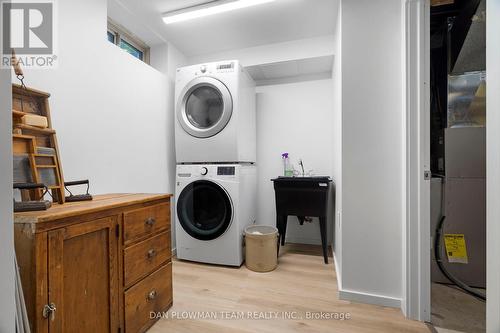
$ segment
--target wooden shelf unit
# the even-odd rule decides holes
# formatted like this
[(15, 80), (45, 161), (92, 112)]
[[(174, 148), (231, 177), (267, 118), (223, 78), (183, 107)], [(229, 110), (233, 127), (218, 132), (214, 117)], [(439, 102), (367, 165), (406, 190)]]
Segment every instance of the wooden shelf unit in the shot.
[[(52, 124), (49, 103), (50, 94), (42, 91), (30, 88), (25, 89), (16, 83), (12, 85), (13, 106), (12, 113), (13, 126), (12, 128), (14, 147), (14, 155), (23, 156), (27, 155), (30, 163), (31, 175), (30, 182), (43, 182), (40, 170), (44, 169), (46, 175), (47, 171), (55, 181), (53, 184), (46, 184), (51, 189), (53, 200), (61, 204), (65, 202), (64, 178), (59, 153), (56, 131), (52, 128)], [(45, 117), (47, 120), (48, 127), (44, 128), (23, 124), (21, 118), (27, 115), (35, 115)], [(44, 157), (53, 159), (52, 164), (41, 163), (37, 163), (37, 157)], [(39, 148), (49, 148), (53, 149), (54, 155), (38, 153)], [(31, 141), (29, 150), (22, 151), (23, 142)], [(41, 191), (31, 191), (36, 194), (33, 200), (40, 200)], [(22, 198), (26, 198), (25, 192)]]
[(19, 124), (12, 125), (16, 128), (18, 128), (22, 130), (27, 130), (40, 133), (41, 134), (51, 135), (56, 134), (56, 131), (52, 129), (48, 128), (41, 128), (24, 124), (23, 124), (17, 123)]

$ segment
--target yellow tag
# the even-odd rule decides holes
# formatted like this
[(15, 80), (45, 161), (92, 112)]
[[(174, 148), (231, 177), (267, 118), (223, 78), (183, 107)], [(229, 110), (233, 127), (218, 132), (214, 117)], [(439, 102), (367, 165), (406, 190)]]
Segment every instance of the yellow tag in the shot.
[(468, 258), (467, 254), (466, 243), (464, 234), (445, 234), (444, 237), (446, 253), (447, 253), (448, 261), (451, 263), (459, 263), (468, 264)]

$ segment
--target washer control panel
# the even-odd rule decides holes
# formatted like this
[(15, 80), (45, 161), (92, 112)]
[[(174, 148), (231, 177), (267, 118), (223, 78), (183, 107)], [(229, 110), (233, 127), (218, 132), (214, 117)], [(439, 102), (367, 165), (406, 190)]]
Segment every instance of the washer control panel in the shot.
[(205, 178), (216, 177), (227, 179), (233, 179), (240, 175), (240, 165), (234, 165), (222, 164), (218, 165), (214, 164), (192, 164), (190, 165), (178, 165), (176, 171), (178, 179), (201, 178)]
[(221, 167), (217, 167), (217, 175), (222, 176), (234, 176), (235, 174), (235, 167), (227, 166), (219, 166)]

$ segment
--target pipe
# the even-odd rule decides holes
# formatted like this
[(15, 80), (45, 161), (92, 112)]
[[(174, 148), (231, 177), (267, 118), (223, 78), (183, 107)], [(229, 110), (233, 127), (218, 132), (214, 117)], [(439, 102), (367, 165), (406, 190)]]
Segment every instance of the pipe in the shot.
[(457, 278), (446, 269), (442, 262), (441, 255), (441, 244), (442, 228), (446, 217), (442, 216), (438, 224), (435, 232), (434, 247), (436, 261), (439, 268), (442, 273), (453, 283), (461, 289), (467, 293), (479, 299), (479, 300), (486, 301), (486, 296), (479, 292), (478, 292)]

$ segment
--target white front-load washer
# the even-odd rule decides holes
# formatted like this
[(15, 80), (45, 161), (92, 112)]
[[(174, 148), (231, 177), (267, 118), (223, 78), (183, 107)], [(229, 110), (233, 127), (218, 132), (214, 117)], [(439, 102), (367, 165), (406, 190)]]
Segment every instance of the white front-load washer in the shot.
[(199, 262), (235, 266), (240, 266), (244, 259), (243, 236), (245, 227), (255, 223), (256, 211), (256, 165), (228, 165), (202, 164), (204, 165), (178, 165), (176, 180), (176, 221), (175, 225), (177, 257), (180, 259)]
[(176, 109), (175, 134), (176, 157), (177, 163), (248, 163), (256, 163), (256, 102), (255, 83), (237, 60), (213, 63), (209, 63), (179, 68), (176, 73), (175, 96)]

